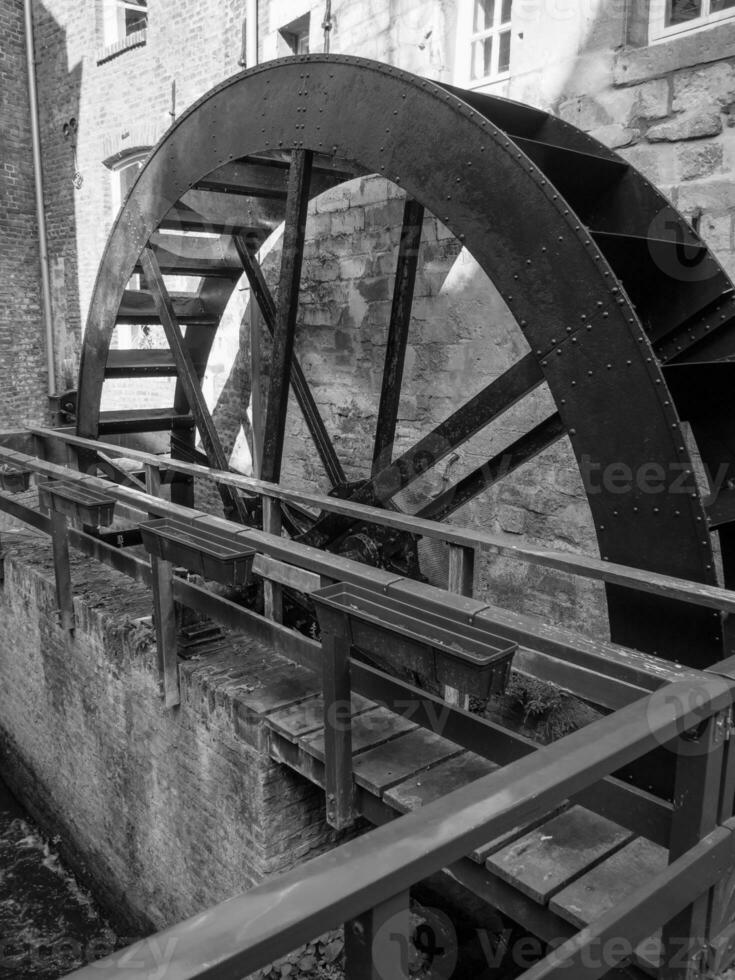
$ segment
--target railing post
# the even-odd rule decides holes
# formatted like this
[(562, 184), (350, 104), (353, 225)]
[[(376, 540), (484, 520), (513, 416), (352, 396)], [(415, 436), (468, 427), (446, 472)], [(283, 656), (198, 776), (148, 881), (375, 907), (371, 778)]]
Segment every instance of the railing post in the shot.
[[(449, 544), (448, 591), (465, 596), (472, 597), (474, 586), (475, 548)], [(455, 688), (445, 684), (444, 691), (444, 699), (448, 704), (468, 710), (469, 706), (469, 695), (461, 693)]]
[[(283, 620), (282, 591), (280, 586), (272, 582), (264, 581), (264, 612), (266, 617), (280, 624)], [(279, 500), (265, 495), (262, 500), (263, 512), (263, 530), (268, 533), (276, 535), (281, 535), (282, 519)]]
[[(180, 684), (178, 667), (176, 610), (173, 587), (173, 564), (151, 554), (151, 562), (158, 668), (162, 694), (166, 708), (180, 704)], [(145, 463), (146, 486), (148, 494), (159, 497), (161, 488), (161, 469), (153, 463)]]
[(51, 530), (57, 603), (61, 628), (73, 633), (75, 625), (69, 554), (68, 526), (66, 516), (55, 508), (52, 501), (51, 508)]
[(327, 822), (336, 829), (341, 830), (354, 825), (354, 798), (352, 763), (350, 659), (350, 637), (323, 631), (322, 636), (324, 722), (325, 740), (325, 782)]
[[(720, 817), (725, 754), (724, 748), (729, 726), (730, 710), (708, 717), (695, 732), (684, 733), (677, 741), (677, 753), (671, 832), (669, 844), (669, 864), (673, 863), (716, 828)], [(695, 980), (704, 970), (711, 933), (712, 902), (716, 889), (711, 889), (667, 923), (662, 930), (662, 961), (659, 980)]]
[(410, 909), (409, 891), (405, 891), (345, 924), (346, 980), (409, 980)]

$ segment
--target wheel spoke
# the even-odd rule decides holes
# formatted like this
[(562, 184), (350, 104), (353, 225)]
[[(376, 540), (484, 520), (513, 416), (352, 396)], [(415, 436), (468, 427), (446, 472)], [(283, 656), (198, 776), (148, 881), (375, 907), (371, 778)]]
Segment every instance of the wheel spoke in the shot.
[[(147, 244), (140, 258), (142, 268), (177, 368), (178, 377), (199, 433), (210, 464), (219, 470), (229, 470), (229, 465), (201, 389), (192, 358), (183, 336), (153, 248)], [(217, 485), (228, 516), (236, 515), (243, 523), (247, 522), (247, 511), (235, 490), (223, 485)]]
[(398, 255), (391, 313), (374, 446), (372, 471), (373, 477), (391, 462), (399, 404), (418, 259), (418, 252), (424, 215), (424, 207), (412, 199), (407, 199), (404, 208), (402, 231)]
[[(346, 482), (346, 476), (320, 414), (299, 362), (292, 353), (290, 373), (290, 383), (328, 478), (334, 487)], [(234, 236), (234, 241), (252, 291), (271, 337), (275, 337), (276, 327), (276, 304), (266, 282), (260, 265), (250, 252), (242, 236)]]
[(503, 451), (469, 474), (452, 487), (448, 488), (419, 510), (414, 516), (431, 520), (442, 521), (482, 492), (516, 469), (528, 462), (544, 450), (556, 442), (567, 432), (558, 414), (554, 413)]
[(296, 149), (293, 153), (289, 173), (284, 235), (273, 344), (270, 381), (266, 403), (266, 412), (261, 473), (262, 479), (269, 482), (278, 482), (280, 477), (288, 399), (302, 263), (312, 158), (312, 152)]
[[(543, 381), (543, 374), (534, 356), (529, 354), (471, 399), (400, 457), (364, 484), (351, 498), (352, 502), (385, 505), (393, 496), (413, 482), (429, 468), (434, 465), (533, 390)], [(306, 543), (322, 547), (349, 527), (352, 520), (338, 515), (325, 515), (304, 538)]]

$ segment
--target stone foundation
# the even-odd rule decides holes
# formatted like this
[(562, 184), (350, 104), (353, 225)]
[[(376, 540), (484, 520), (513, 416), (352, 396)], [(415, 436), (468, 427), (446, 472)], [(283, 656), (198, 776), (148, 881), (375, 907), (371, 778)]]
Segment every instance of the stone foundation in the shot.
[(137, 933), (165, 927), (244, 890), (271, 873), (282, 871), (335, 842), (323, 819), (323, 795), (299, 776), (269, 760), (263, 727), (246, 702), (263, 676), (273, 677), (278, 668), (299, 669), (242, 638), (208, 656), (187, 661), (182, 671), (182, 705), (166, 711), (159, 697), (151, 628), (135, 620), (150, 614), (150, 594), (142, 587), (94, 561), (72, 554), (76, 624), (73, 638), (57, 627), (50, 545), (44, 536), (3, 534), (5, 579), (0, 598), (0, 767), (8, 784), (49, 836), (60, 835), (62, 856), (119, 924)]

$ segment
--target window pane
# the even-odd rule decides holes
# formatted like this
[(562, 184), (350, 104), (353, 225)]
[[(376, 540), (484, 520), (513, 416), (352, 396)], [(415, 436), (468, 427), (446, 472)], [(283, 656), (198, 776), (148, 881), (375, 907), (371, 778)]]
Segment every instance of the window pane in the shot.
[(511, 31), (504, 31), (499, 36), (499, 52), (498, 73), (504, 73), (508, 71), (510, 67), (510, 55), (511, 35)]
[(735, 0), (712, 0), (711, 7), (711, 12), (718, 12), (727, 9), (735, 8)]
[(141, 0), (130, 0), (124, 4), (125, 16), (125, 32), (126, 36), (143, 29), (147, 27), (147, 5)]
[(473, 42), (472, 51), (471, 78), (474, 80), (486, 77), (490, 75), (492, 71), (492, 56), (493, 36)]
[[(512, 0), (503, 0), (501, 16), (501, 24), (505, 24), (511, 22), (512, 6)], [(735, 3), (735, 0), (732, 1)]]
[(671, 0), (668, 6), (667, 15), (666, 26), (672, 26), (684, 23), (702, 16), (702, 0)]
[(475, 33), (491, 28), (494, 23), (495, 0), (475, 0), (474, 29)]

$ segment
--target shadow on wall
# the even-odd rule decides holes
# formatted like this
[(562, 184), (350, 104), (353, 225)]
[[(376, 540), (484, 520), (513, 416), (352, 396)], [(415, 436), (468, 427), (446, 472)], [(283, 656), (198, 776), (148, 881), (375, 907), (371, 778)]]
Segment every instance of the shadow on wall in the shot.
[(84, 187), (77, 189), (74, 185), (75, 166), (73, 120), (80, 126), (80, 95), (83, 78), (82, 61), (70, 68), (67, 31), (43, 3), (33, 3), (43, 167), (45, 210), (47, 226), (55, 348), (55, 365), (58, 391), (76, 387), (82, 331), (79, 291), (77, 228), (76, 216), (77, 196), (84, 193)]

